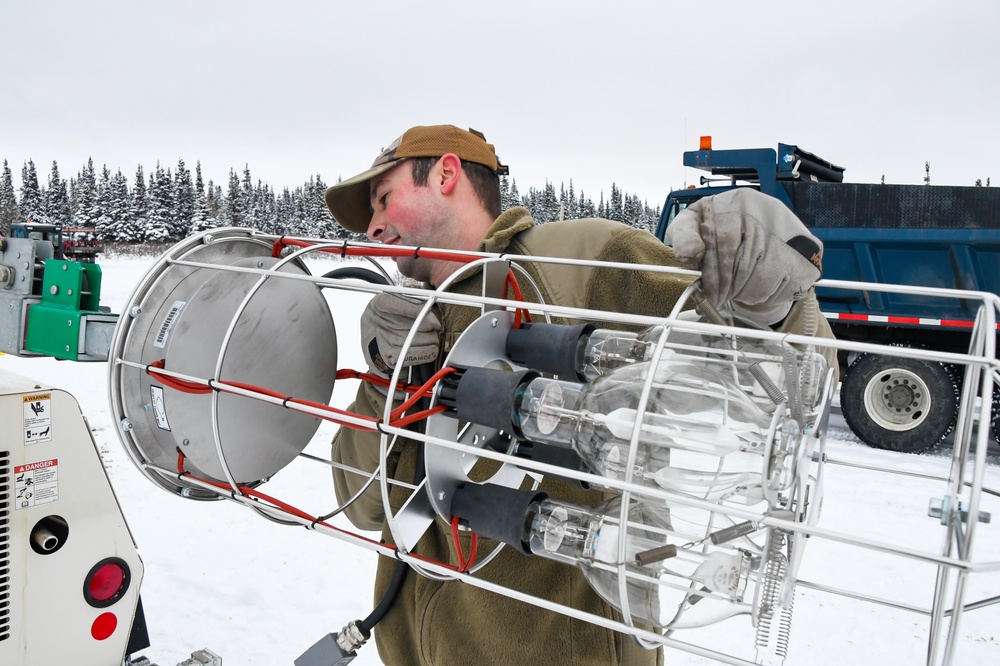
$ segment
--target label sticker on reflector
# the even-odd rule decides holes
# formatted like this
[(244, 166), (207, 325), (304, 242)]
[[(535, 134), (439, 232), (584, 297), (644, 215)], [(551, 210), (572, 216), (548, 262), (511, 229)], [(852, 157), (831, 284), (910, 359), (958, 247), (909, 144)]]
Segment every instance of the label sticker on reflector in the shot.
[(155, 347), (161, 348), (165, 347), (170, 330), (177, 319), (180, 313), (186, 305), (186, 301), (174, 301), (160, 326), (153, 343)]
[(152, 409), (157, 426), (163, 430), (170, 431), (170, 429), (165, 410), (164, 401), (164, 391), (162, 387), (151, 385), (150, 388)]

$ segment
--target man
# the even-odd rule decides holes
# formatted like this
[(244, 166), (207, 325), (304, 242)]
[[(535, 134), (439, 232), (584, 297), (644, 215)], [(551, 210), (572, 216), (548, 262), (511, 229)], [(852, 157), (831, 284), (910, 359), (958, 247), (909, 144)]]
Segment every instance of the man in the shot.
[[(675, 266), (681, 266), (673, 251), (646, 232), (606, 220), (578, 220), (536, 225), (525, 208), (515, 208), (501, 213), (498, 175), (507, 171), (481, 133), (450, 126), (412, 127), (384, 151), (369, 170), (326, 190), (326, 202), (340, 225), (386, 244)], [(458, 582), (444, 582), (412, 575), (406, 578), (400, 596), (374, 632), (382, 662), (393, 665), (492, 664), (643, 665), (662, 664), (662, 650), (646, 651), (629, 637)], [(707, 297), (756, 324), (801, 333), (803, 320), (812, 321), (819, 308), (808, 287), (819, 277), (819, 269), (808, 261), (810, 254), (785, 242), (794, 237), (818, 258), (823, 248), (782, 204), (752, 191), (695, 207), (682, 220), (674, 243), (696, 262), (717, 272), (703, 277)], [(540, 294), (525, 285), (526, 299), (572, 307), (666, 316), (690, 281), (672, 275), (614, 269), (531, 263), (526, 266)], [(424, 321), (407, 358), (399, 359), (399, 349), (420, 308), (391, 294), (375, 296), (362, 317), (362, 345), (373, 370), (387, 376), (397, 363), (405, 367), (435, 360), (480, 313), (472, 307), (442, 305)], [(599, 598), (576, 569), (550, 560), (525, 556), (506, 548), (476, 575), (494, 582), (604, 617), (620, 619), (616, 611)], [(365, 471), (378, 466), (378, 434), (342, 429), (333, 441), (333, 460)], [(435, 288), (455, 273), (460, 264), (409, 256), (395, 260), (401, 273)], [(348, 517), (361, 529), (383, 529), (385, 519), (377, 484), (346, 510)], [(417, 545), (420, 555), (444, 562), (457, 563), (449, 527), (439, 520)], [(401, 481), (413, 481), (423, 452), (417, 443), (405, 442), (389, 457), (387, 474)], [(603, 496), (556, 479), (547, 479), (542, 486), (551, 496), (582, 504), (597, 504)], [(381, 416), (387, 396), (369, 384), (360, 387), (353, 410)], [(360, 475), (334, 470), (335, 489), (341, 503), (355, 494), (366, 480)], [(376, 599), (385, 591), (395, 562), (380, 557), (376, 582)], [(473, 275), (453, 283), (451, 291), (478, 294), (480, 281)], [(402, 505), (410, 491), (394, 486), (389, 500), (394, 512)], [(744, 239), (753, 246), (754, 258), (743, 256)], [(832, 337), (823, 317), (817, 333)], [(771, 232), (771, 217), (780, 219), (777, 234)], [(494, 544), (480, 543), (480, 552), (488, 552)]]

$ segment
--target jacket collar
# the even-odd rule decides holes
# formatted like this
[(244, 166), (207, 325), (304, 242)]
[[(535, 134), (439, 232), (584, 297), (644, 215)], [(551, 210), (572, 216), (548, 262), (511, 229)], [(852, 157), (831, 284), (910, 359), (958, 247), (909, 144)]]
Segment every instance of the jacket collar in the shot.
[(492, 224), (479, 248), (480, 252), (501, 253), (507, 250), (513, 236), (534, 226), (535, 223), (527, 209), (522, 207), (514, 207), (502, 213)]

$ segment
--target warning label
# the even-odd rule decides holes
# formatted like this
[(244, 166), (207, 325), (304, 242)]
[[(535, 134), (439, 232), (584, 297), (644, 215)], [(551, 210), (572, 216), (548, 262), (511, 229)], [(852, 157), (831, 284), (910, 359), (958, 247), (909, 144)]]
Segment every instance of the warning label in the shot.
[(23, 396), (23, 422), (24, 444), (29, 445), (51, 441), (52, 437), (51, 428), (51, 393), (42, 393), (41, 394), (27, 395)]
[(58, 481), (58, 459), (52, 459), (14, 467), (15, 486), (15, 511), (59, 500)]

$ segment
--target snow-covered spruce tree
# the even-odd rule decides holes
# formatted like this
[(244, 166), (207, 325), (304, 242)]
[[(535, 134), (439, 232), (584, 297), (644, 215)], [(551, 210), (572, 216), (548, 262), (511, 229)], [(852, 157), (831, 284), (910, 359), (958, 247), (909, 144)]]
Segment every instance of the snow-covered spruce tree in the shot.
[(38, 182), (37, 173), (33, 161), (29, 159), (27, 163), (22, 167), (22, 179), (20, 191), (20, 208), (24, 220), (36, 223), (48, 223), (44, 211), (42, 196)]
[(67, 183), (59, 174), (57, 163), (54, 159), (48, 181), (48, 185), (43, 194), (43, 203), (46, 216), (50, 223), (70, 227), (72, 222)]
[[(312, 225), (317, 230), (319, 238), (342, 238), (347, 237), (346, 231), (336, 223), (326, 204), (325, 197), (325, 192), (328, 187), (320, 175), (316, 174), (315, 179), (309, 179), (313, 186), (313, 190), (307, 190), (306, 209)], [(358, 235), (359, 240), (368, 240), (363, 233)]]
[(631, 195), (625, 195), (623, 201), (623, 221), (630, 226), (640, 229), (640, 219), (642, 211), (642, 206), (637, 196)]
[(296, 198), (287, 186), (285, 187), (280, 195), (276, 197), (275, 208), (276, 223), (277, 227), (274, 233), (285, 235), (298, 235), (301, 227), (300, 208), (296, 206)]
[(209, 217), (213, 220), (216, 227), (223, 226), (223, 213), (222, 209), (223, 203), (223, 195), (221, 187), (217, 185), (210, 179), (207, 184), (205, 194)]
[(114, 221), (111, 214), (111, 175), (107, 165), (102, 165), (101, 175), (97, 183), (97, 194), (92, 221), (96, 236), (100, 239), (106, 239), (108, 236), (108, 230), (112, 225)]
[(138, 244), (144, 242), (149, 210), (149, 201), (145, 178), (142, 166), (138, 164), (130, 200), (131, 204), (131, 217), (134, 227), (134, 233), (128, 237), (121, 238), (122, 242)]
[(243, 214), (243, 219), (240, 226), (255, 229), (259, 229), (256, 191), (252, 183), (251, 174), (247, 163), (245, 165), (241, 182), (240, 180), (239, 197)]
[(275, 196), (273, 191), (270, 186), (258, 181), (255, 193), (255, 215), (257, 224), (256, 228), (265, 233), (278, 233), (278, 229), (282, 226), (277, 219), (277, 214)]
[(241, 195), (240, 182), (238, 177), (235, 171), (231, 169), (229, 177), (228, 188), (225, 196), (221, 199), (220, 214), (220, 220), (221, 226), (244, 226), (245, 212)]
[(149, 199), (149, 206), (144, 233), (144, 242), (156, 243), (169, 241), (173, 223), (173, 188), (172, 179), (168, 173), (157, 163), (154, 173), (150, 175), (148, 191)]
[(623, 223), (627, 223), (627, 220), (624, 209), (624, 198), (621, 190), (617, 188), (616, 184), (612, 183), (610, 199), (608, 203), (608, 218)]
[(581, 190), (577, 207), (577, 213), (580, 218), (591, 218), (597, 216), (597, 210), (592, 200), (585, 196), (584, 192)]
[(191, 172), (187, 169), (183, 159), (179, 159), (176, 172), (173, 179), (174, 193), (174, 204), (171, 234), (171, 240), (180, 240), (187, 235), (191, 227), (195, 209), (195, 193), (191, 178)]
[(94, 216), (96, 211), (97, 199), (97, 186), (92, 157), (88, 159), (87, 164), (81, 169), (73, 183), (71, 198), (73, 203), (72, 214), (74, 225), (79, 228), (94, 228)]
[(5, 158), (3, 165), (2, 175), (0, 175), (0, 235), (8, 235), (10, 232), (11, 224), (21, 222), (21, 214), (13, 184), (11, 171)]
[(572, 178), (569, 182), (569, 189), (567, 190), (561, 184), (560, 195), (560, 204), (562, 208), (564, 219), (577, 219), (580, 217), (578, 209), (578, 205), (574, 191)]
[(137, 242), (134, 240), (141, 237), (141, 228), (137, 226), (133, 213), (133, 203), (128, 190), (128, 183), (126, 178), (119, 169), (111, 178), (105, 195), (107, 216), (110, 221), (103, 229), (103, 240), (113, 242)]
[[(215, 218), (210, 208), (208, 197), (203, 182), (200, 161), (196, 163), (194, 190), (194, 205), (189, 234), (197, 233), (217, 226)], [(209, 193), (214, 188), (210, 180), (209, 185)]]

